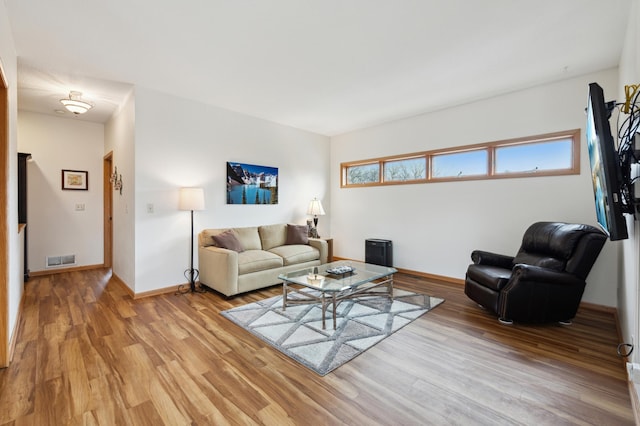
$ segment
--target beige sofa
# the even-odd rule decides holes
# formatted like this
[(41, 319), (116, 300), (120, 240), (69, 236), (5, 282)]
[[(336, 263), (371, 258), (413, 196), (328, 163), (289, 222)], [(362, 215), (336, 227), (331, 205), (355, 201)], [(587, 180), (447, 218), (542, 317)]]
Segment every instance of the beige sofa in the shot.
[[(225, 295), (230, 296), (274, 285), (282, 282), (277, 277), (282, 273), (319, 265), (327, 262), (328, 246), (325, 240), (313, 238), (306, 238), (306, 226), (304, 235), (300, 237), (303, 227), (284, 224), (262, 226), (218, 229), (205, 229), (198, 235), (199, 278), (200, 283)], [(233, 240), (230, 244), (229, 237)]]

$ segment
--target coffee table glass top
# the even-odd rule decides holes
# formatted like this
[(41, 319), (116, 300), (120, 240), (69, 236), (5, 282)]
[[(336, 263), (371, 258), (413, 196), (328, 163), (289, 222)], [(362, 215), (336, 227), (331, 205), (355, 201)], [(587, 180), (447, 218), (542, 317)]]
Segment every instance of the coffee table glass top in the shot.
[[(341, 292), (361, 285), (393, 274), (397, 272), (395, 268), (359, 262), (348, 261), (338, 261), (324, 264), (291, 272), (280, 274), (278, 278), (289, 283), (297, 284), (325, 292)], [(353, 269), (352, 272), (341, 274), (333, 274), (326, 271), (328, 270), (333, 271), (341, 267), (349, 267)]]

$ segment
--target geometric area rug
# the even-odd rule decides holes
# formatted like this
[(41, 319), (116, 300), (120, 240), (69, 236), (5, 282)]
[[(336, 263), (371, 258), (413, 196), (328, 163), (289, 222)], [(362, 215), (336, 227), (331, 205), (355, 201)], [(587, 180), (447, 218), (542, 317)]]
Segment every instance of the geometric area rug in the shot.
[(282, 311), (282, 296), (278, 296), (229, 309), (221, 312), (223, 316), (240, 326), (291, 358), (322, 376), (341, 366), (438, 305), (444, 301), (443, 299), (393, 288), (394, 296), (393, 302), (386, 297), (366, 297), (344, 300), (337, 307), (336, 331), (333, 329), (332, 308), (327, 308), (326, 321), (326, 330), (322, 330), (321, 307), (316, 303), (289, 306)]

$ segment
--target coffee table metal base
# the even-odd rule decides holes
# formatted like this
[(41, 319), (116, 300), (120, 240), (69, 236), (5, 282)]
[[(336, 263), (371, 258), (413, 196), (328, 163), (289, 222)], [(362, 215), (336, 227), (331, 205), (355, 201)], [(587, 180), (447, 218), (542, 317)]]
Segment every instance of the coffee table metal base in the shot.
[[(309, 291), (304, 291), (291, 287), (287, 280), (283, 280), (283, 312), (287, 306), (303, 304), (320, 303), (322, 310), (322, 329), (326, 329), (325, 322), (327, 308), (332, 305), (333, 328), (336, 329), (336, 313), (338, 304), (343, 300), (371, 296), (386, 297), (393, 301), (393, 274), (376, 281), (366, 283), (354, 288), (350, 288), (340, 292), (330, 292), (314, 289), (313, 292), (320, 293), (316, 296)], [(292, 299), (287, 296), (291, 293), (296, 293), (297, 297)]]

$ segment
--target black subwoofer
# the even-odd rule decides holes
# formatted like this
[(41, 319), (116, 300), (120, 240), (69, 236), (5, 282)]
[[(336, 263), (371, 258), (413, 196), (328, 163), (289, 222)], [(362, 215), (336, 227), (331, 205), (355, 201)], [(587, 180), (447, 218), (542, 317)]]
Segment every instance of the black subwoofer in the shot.
[(392, 248), (392, 241), (379, 239), (367, 239), (365, 242), (365, 262), (389, 267), (392, 267), (393, 263)]

